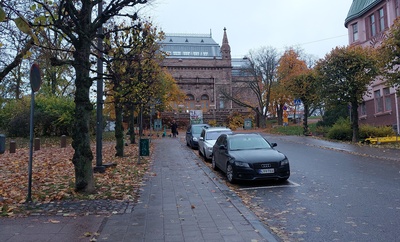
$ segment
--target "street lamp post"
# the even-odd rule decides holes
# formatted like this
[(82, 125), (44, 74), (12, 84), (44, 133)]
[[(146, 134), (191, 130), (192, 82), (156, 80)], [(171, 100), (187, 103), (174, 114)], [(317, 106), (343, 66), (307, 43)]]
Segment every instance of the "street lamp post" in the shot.
[[(105, 172), (105, 167), (102, 163), (102, 145), (103, 123), (103, 63), (102, 59), (103, 55), (103, 47), (102, 38), (103, 30), (101, 25), (98, 30), (98, 48), (97, 71), (97, 77), (98, 75), (97, 84), (97, 115), (96, 138), (96, 166), (93, 171), (101, 173)], [(102, 7), (103, 2), (101, 0), (98, 5), (98, 16), (100, 17), (102, 15), (103, 5)]]

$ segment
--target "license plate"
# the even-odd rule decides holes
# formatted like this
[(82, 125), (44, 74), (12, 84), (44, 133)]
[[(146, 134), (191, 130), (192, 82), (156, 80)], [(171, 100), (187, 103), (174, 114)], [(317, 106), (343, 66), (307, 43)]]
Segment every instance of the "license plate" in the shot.
[(274, 169), (273, 168), (271, 169), (259, 169), (259, 174), (269, 174), (274, 173)]

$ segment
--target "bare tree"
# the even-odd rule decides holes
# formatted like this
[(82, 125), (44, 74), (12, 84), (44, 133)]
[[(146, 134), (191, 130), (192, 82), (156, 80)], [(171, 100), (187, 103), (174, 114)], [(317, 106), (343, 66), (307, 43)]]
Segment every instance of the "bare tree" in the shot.
[(237, 93), (232, 93), (227, 90), (221, 90), (221, 92), (226, 98), (243, 107), (251, 108), (257, 114), (257, 127), (266, 128), (266, 119), (268, 115), (268, 109), (270, 104), (271, 92), (271, 88), (276, 79), (276, 72), (279, 60), (279, 53), (274, 47), (263, 47), (255, 51), (250, 51), (246, 58), (248, 63), (241, 71), (245, 77), (236, 90), (244, 90), (248, 89), (258, 102), (254, 103), (247, 102)]

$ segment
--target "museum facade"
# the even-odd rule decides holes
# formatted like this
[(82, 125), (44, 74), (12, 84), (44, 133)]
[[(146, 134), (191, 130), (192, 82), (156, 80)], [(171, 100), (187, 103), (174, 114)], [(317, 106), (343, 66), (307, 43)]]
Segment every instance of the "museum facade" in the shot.
[(245, 77), (241, 69), (245, 67), (247, 62), (245, 58), (232, 58), (226, 30), (224, 29), (223, 37), (221, 46), (212, 38), (212, 34), (166, 34), (164, 40), (160, 43), (161, 49), (166, 55), (162, 64), (173, 77), (180, 88), (187, 95), (183, 104), (172, 103), (173, 115), (180, 117), (184, 116), (192, 110), (202, 110), (206, 121), (213, 119), (217, 119), (222, 123), (224, 117), (235, 112), (246, 114), (251, 113), (251, 110), (241, 107), (222, 94), (236, 95), (246, 93), (244, 97), (254, 102), (254, 98), (249, 90), (245, 88), (244, 81), (252, 79), (249, 77)]

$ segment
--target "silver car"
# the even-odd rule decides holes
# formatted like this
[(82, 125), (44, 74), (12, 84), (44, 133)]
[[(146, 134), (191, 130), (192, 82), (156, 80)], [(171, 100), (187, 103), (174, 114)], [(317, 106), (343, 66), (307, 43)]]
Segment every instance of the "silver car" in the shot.
[(209, 128), (203, 128), (203, 129), (200, 135), (198, 143), (198, 148), (200, 156), (203, 156), (206, 160), (210, 160), (212, 157), (212, 150), (215, 143), (218, 138), (221, 134), (231, 134), (233, 133), (231, 129), (224, 127), (211, 127)]

